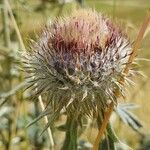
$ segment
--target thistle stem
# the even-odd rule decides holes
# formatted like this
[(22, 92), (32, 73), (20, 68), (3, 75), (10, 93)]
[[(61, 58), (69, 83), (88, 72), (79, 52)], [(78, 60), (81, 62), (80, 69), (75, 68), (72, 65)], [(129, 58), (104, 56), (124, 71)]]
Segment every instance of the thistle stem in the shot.
[[(145, 18), (140, 30), (133, 46), (133, 50), (131, 51), (133, 51), (132, 55), (130, 55), (128, 62), (129, 62), (126, 66), (125, 70), (124, 71), (125, 74), (128, 74), (129, 70), (129, 68), (131, 64), (136, 56), (139, 48), (141, 44), (144, 34), (150, 22), (150, 11), (149, 11), (147, 16)], [(105, 131), (111, 115), (113, 111), (114, 105), (112, 101), (108, 107), (108, 108), (107, 112), (104, 115), (104, 119), (101, 127), (96, 138), (93, 148), (93, 150), (98, 150), (99, 142), (100, 142)], [(120, 96), (119, 95), (119, 91), (117, 89), (115, 92), (116, 97)], [(122, 77), (120, 82), (123, 84), (124, 82), (124, 77), (123, 79)]]
[(99, 145), (99, 141), (100, 142), (105, 131), (108, 123), (111, 115), (114, 107), (114, 103), (112, 102), (111, 102), (106, 113), (105, 114), (104, 119), (99, 131), (94, 144), (93, 149), (94, 150), (98, 150)]
[(62, 148), (60, 149), (63, 150), (77, 150), (77, 121), (73, 119), (74, 118), (69, 116), (67, 119), (66, 126), (66, 137)]

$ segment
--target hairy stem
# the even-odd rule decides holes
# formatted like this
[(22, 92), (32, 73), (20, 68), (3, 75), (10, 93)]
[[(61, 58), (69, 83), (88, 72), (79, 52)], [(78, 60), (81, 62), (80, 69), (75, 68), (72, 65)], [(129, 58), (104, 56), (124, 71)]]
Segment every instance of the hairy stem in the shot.
[(61, 150), (77, 150), (77, 122), (75, 119), (74, 121), (72, 117), (68, 117), (67, 120), (66, 127), (67, 125), (66, 129), (67, 128), (65, 141), (64, 142), (63, 146)]
[(94, 144), (93, 149), (94, 150), (98, 150), (99, 144), (99, 143), (101, 140), (106, 128), (109, 121), (109, 119), (113, 110), (114, 106), (114, 105), (115, 104), (111, 103), (108, 108), (107, 112), (104, 114), (104, 119), (99, 131)]

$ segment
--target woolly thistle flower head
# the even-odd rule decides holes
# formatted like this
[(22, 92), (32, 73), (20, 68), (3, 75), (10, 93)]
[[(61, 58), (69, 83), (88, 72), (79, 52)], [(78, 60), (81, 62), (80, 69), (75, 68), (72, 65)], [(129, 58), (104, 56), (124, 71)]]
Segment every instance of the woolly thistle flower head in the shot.
[(123, 71), (128, 61), (128, 59), (131, 53), (131, 44), (125, 34), (120, 30), (118, 26), (113, 24), (110, 19), (103, 15), (91, 10), (80, 10), (80, 11), (73, 13), (68, 17), (63, 18), (59, 18), (54, 21), (45, 28), (44, 28), (42, 33), (37, 40), (32, 46), (32, 50), (30, 52), (26, 52), (24, 58), (24, 68), (28, 76), (28, 84), (36, 96), (42, 94), (47, 96), (47, 103), (55, 112), (59, 113), (64, 108), (68, 114), (74, 114), (74, 116), (85, 115), (91, 116), (98, 111), (104, 110), (107, 106), (108, 101), (112, 101), (116, 104), (116, 97), (113, 90), (119, 89), (122, 92), (125, 88), (118, 82), (123, 75)]

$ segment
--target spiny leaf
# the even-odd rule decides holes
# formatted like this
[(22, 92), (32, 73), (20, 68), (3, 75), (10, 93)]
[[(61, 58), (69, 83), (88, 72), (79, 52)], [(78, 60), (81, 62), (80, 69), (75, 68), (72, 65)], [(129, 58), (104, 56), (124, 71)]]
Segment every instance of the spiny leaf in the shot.
[(40, 134), (40, 136), (44, 133), (53, 122), (59, 114), (57, 113), (59, 112), (55, 112), (51, 117), (52, 118), (49, 118), (48, 122)]
[(118, 107), (120, 107), (120, 106), (125, 109), (127, 110), (131, 110), (141, 107), (139, 105), (132, 103), (127, 103), (125, 104), (119, 104)]
[(137, 105), (131, 104), (120, 104), (116, 109), (116, 111), (119, 116), (123, 122), (127, 124), (133, 129), (137, 131), (138, 131), (138, 129), (142, 127), (142, 125), (138, 119), (133, 113), (129, 112), (129, 110), (137, 108)]
[(28, 127), (32, 125), (38, 121), (45, 116), (51, 113), (53, 111), (50, 109), (46, 109), (48, 110), (43, 111), (40, 115), (27, 125), (26, 127)]

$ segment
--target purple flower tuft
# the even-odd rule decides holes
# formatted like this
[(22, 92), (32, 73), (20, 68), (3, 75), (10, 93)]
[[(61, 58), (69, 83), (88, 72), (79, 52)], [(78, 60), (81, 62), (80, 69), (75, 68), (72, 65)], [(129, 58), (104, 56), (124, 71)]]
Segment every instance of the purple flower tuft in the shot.
[(123, 71), (128, 61), (128, 59), (131, 54), (131, 44), (126, 36), (117, 25), (114, 25), (110, 19), (94, 11), (81, 10), (71, 14), (70, 17), (60, 18), (54, 21), (44, 29), (42, 33), (37, 40), (37, 42), (33, 44), (31, 52), (26, 52), (23, 59), (24, 67), (28, 77), (27, 83), (37, 97), (42, 94), (47, 96), (47, 104), (52, 107), (55, 112), (59, 113), (63, 109), (77, 117), (80, 115), (86, 115), (91, 116), (98, 111), (104, 110), (106, 108), (109, 101), (117, 102), (114, 92), (115, 89), (119, 89), (123, 94), (124, 87), (118, 82), (123, 75)]

